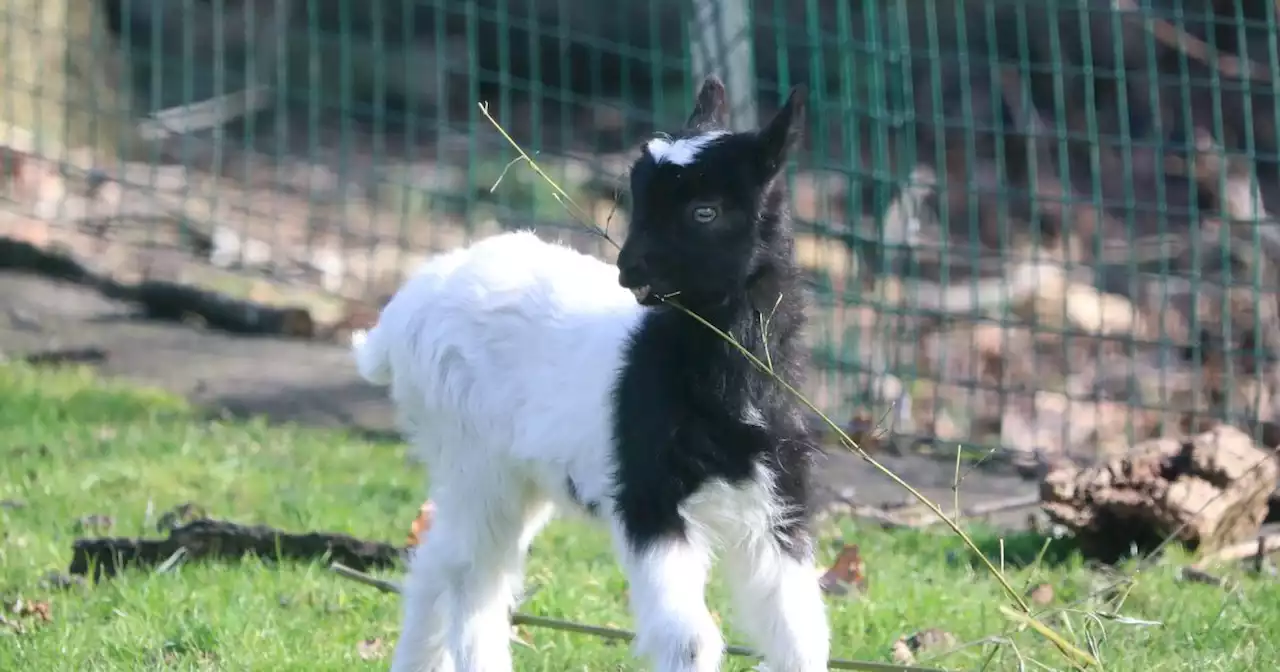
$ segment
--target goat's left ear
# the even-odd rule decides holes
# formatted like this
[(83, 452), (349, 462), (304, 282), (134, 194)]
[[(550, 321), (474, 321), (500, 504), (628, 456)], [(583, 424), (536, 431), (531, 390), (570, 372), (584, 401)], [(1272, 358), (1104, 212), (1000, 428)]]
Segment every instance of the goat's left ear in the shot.
[(728, 109), (724, 84), (715, 74), (706, 77), (696, 97), (695, 108), (686, 122), (686, 130), (698, 131), (724, 127), (727, 121)]
[(807, 101), (807, 87), (803, 84), (793, 87), (787, 100), (782, 107), (758, 134), (760, 142), (760, 160), (766, 179), (770, 179), (779, 172), (786, 162), (791, 151), (799, 141), (803, 131)]

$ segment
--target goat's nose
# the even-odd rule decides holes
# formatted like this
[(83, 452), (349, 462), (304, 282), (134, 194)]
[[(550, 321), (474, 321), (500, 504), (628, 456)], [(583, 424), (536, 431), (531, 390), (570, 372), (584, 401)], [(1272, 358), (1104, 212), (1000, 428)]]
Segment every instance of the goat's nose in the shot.
[(635, 274), (633, 270), (630, 270), (631, 267), (619, 267), (618, 284), (624, 288), (633, 288), (638, 285), (635, 281)]
[(618, 279), (619, 284), (625, 288), (632, 289), (646, 284), (643, 279), (644, 272), (644, 268), (642, 263), (629, 256), (625, 257), (620, 256), (618, 263), (619, 274)]

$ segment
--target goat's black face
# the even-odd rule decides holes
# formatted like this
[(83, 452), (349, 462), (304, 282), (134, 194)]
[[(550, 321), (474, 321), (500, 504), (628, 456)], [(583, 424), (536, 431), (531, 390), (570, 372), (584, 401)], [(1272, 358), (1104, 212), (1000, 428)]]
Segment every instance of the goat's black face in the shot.
[(658, 137), (646, 143), (630, 172), (632, 209), (628, 235), (618, 257), (619, 284), (633, 291), (642, 305), (653, 305), (669, 295), (694, 303), (716, 301), (741, 290), (775, 247), (769, 244), (787, 232), (776, 230), (787, 223), (777, 210), (783, 208), (778, 177), (802, 128), (806, 93), (803, 87), (794, 88), (785, 105), (766, 126), (754, 132), (732, 133), (725, 128), (727, 109), (723, 84), (713, 76), (705, 80), (685, 129), (679, 135)]

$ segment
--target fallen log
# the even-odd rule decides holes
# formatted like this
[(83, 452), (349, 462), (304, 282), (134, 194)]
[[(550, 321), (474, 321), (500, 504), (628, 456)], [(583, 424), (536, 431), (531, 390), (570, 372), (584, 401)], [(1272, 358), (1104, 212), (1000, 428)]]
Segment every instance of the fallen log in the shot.
[(1158, 548), (1168, 539), (1179, 541), (1192, 550), (1208, 554), (1232, 544), (1255, 539), (1268, 511), (1268, 500), (1277, 483), (1277, 463), (1270, 453), (1258, 447), (1247, 434), (1233, 427), (1222, 425), (1188, 439), (1162, 438), (1139, 443), (1130, 454), (1090, 468), (1063, 466), (1046, 474), (1041, 484), (1041, 506), (1051, 519), (1073, 532), (1084, 552), (1105, 561), (1116, 561), (1134, 549), (1147, 552)]
[(84, 348), (64, 348), (38, 351), (25, 354), (22, 358), (27, 364), (34, 366), (48, 366), (72, 364), (90, 364), (101, 363), (107, 360), (109, 354), (100, 348), (92, 347)]
[(305, 308), (269, 306), (256, 302), (233, 298), (214, 292), (172, 282), (146, 280), (133, 284), (115, 284), (110, 295), (139, 304), (149, 318), (158, 320), (183, 321), (196, 318), (206, 326), (230, 333), (249, 335), (280, 335), (299, 338), (310, 338), (315, 335), (316, 327), (310, 313)]
[(318, 330), (315, 319), (307, 308), (296, 306), (279, 306), (231, 297), (221, 293), (175, 282), (147, 279), (136, 282), (117, 281), (93, 270), (70, 254), (42, 248), (25, 241), (0, 238), (0, 269), (14, 269), (72, 282), (93, 288), (107, 297), (136, 304), (148, 319), (185, 322), (193, 319), (210, 328), (236, 334), (260, 336), (282, 336), (307, 339), (316, 338)]
[(247, 555), (269, 560), (283, 559), (309, 561), (323, 558), (360, 570), (391, 567), (402, 561), (403, 549), (386, 543), (363, 540), (343, 534), (313, 532), (300, 534), (288, 533), (263, 525), (247, 526), (229, 522), (202, 518), (172, 529), (166, 539), (152, 539), (109, 537), (76, 539), (68, 572), (72, 575), (91, 575), (95, 579), (112, 576), (128, 567), (158, 567), (180, 552), (187, 561), (210, 559), (237, 561)]

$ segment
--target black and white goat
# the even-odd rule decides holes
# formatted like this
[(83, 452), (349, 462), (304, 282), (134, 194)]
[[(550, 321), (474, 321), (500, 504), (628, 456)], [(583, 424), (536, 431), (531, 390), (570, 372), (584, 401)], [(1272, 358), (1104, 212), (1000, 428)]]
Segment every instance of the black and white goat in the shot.
[(355, 342), (357, 367), (368, 381), (389, 386), (402, 428), (428, 466), (436, 511), (433, 527), (414, 555), (405, 588), (403, 627), (393, 660), (393, 671), (510, 671), (509, 610), (522, 584), (524, 559), (531, 542), (557, 510), (577, 510), (608, 525), (626, 575), (638, 634), (635, 647), (661, 672), (712, 672), (720, 667), (724, 640), (703, 598), (713, 557), (721, 554), (739, 625), (775, 672), (826, 671), (830, 633), (815, 569), (806, 502), (809, 464), (816, 452), (798, 403), (723, 338), (667, 302), (675, 300), (733, 337), (795, 385), (802, 373), (804, 302), (792, 249), (792, 232), (782, 169), (802, 129), (806, 95), (799, 86), (769, 124), (754, 132), (727, 132), (725, 89), (714, 76), (704, 83), (684, 131), (648, 141), (631, 169), (632, 219), (617, 267), (522, 231), (498, 235), (432, 259), (392, 297), (374, 328)]

